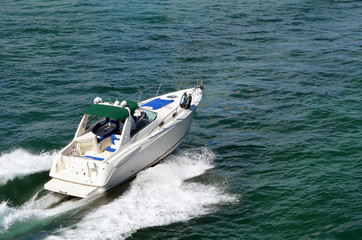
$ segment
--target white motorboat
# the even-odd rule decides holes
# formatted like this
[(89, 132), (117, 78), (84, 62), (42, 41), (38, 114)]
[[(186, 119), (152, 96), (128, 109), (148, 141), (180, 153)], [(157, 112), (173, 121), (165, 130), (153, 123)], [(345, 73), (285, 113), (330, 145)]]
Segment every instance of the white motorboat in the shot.
[(73, 139), (66, 147), (62, 149), (54, 160), (49, 174), (52, 179), (45, 184), (44, 188), (51, 191), (82, 198), (90, 197), (109, 190), (127, 181), (133, 177), (140, 171), (154, 165), (171, 153), (177, 147), (188, 132), (196, 109), (202, 99), (202, 84), (190, 89), (180, 90), (152, 98), (138, 103), (126, 100), (122, 101), (114, 100), (103, 101), (98, 96), (94, 101), (82, 114), (84, 114)]

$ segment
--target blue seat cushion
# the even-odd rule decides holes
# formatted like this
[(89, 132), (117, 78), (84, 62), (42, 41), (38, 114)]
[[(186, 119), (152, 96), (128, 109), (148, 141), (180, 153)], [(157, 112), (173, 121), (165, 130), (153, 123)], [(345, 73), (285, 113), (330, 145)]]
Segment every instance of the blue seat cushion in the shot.
[(115, 152), (117, 150), (111, 147), (109, 145), (106, 149), (106, 151), (113, 152)]
[(117, 140), (121, 140), (118, 138), (117, 138), (115, 134), (112, 134), (111, 137), (111, 141), (114, 146), (115, 142), (113, 141)]
[(89, 158), (96, 160), (98, 160), (103, 161), (104, 159), (105, 158), (101, 158), (87, 155), (88, 156), (84, 156), (84, 157)]

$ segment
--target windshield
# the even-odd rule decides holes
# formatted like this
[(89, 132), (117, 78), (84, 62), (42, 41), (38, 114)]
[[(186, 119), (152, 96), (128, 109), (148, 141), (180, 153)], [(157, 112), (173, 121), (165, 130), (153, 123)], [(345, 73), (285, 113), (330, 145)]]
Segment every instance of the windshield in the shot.
[(87, 126), (86, 125), (86, 130), (87, 130), (98, 122), (104, 119), (105, 119), (105, 117), (101, 117), (96, 115), (90, 115), (88, 119)]

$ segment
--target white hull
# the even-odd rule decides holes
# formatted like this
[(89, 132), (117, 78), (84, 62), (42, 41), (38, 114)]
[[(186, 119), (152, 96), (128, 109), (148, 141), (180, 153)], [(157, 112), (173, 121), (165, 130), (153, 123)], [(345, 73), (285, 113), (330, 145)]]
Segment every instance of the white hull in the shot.
[[(140, 103), (141, 109), (150, 110), (146, 105), (156, 99), (168, 99), (172, 97), (173, 102), (153, 111), (158, 116), (151, 123), (132, 136), (128, 136), (118, 135), (122, 143), (114, 153), (108, 153), (104, 150), (105, 146), (99, 146), (94, 139), (91, 132), (79, 134), (81, 127), (79, 127), (76, 136), (72, 142), (60, 152), (59, 156), (54, 160), (50, 175), (53, 179), (46, 183), (44, 187), (49, 190), (65, 194), (85, 198), (109, 190), (127, 181), (134, 176), (140, 171), (149, 167), (155, 164), (167, 156), (178, 146), (189, 131), (195, 111), (202, 97), (202, 93), (201, 88), (183, 90), (160, 96)], [(192, 95), (192, 102), (189, 108), (182, 108), (178, 105), (184, 92)], [(123, 133), (127, 130), (127, 124), (125, 121)], [(94, 159), (88, 157), (91, 152)], [(102, 157), (103, 161), (95, 160)], [(72, 148), (75, 152), (77, 147), (77, 152), (72, 153)]]
[(113, 173), (107, 184), (104, 188), (104, 190), (108, 190), (116, 186), (125, 182), (136, 175), (140, 171), (149, 167), (157, 163), (175, 150), (182, 140), (186, 135), (189, 130), (192, 120), (194, 114), (190, 114), (186, 119), (162, 134), (163, 136), (154, 139), (150, 139), (152, 142), (149, 143), (149, 145), (138, 152), (132, 157), (126, 160), (122, 165), (117, 168), (115, 168)]

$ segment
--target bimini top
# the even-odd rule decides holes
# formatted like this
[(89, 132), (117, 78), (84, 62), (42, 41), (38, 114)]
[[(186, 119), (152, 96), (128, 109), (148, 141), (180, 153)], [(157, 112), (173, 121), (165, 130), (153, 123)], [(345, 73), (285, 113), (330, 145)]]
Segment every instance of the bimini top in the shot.
[[(108, 117), (117, 121), (121, 121), (125, 119), (129, 116), (129, 113), (127, 109), (119, 106), (114, 105), (102, 104), (92, 104), (92, 105), (88, 107), (85, 111), (82, 112), (82, 114), (90, 114), (99, 116), (104, 117)], [(132, 115), (137, 108), (138, 108), (138, 104), (134, 102), (130, 101), (126, 101), (127, 105), (130, 108)]]

